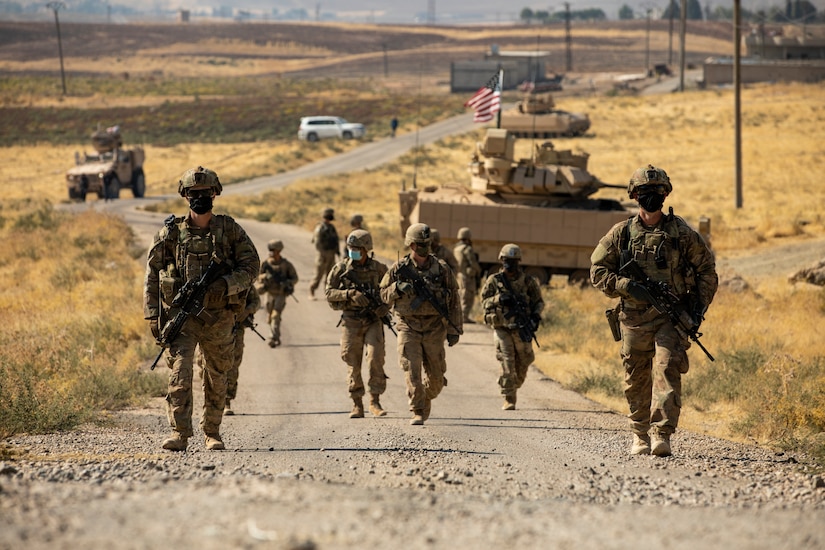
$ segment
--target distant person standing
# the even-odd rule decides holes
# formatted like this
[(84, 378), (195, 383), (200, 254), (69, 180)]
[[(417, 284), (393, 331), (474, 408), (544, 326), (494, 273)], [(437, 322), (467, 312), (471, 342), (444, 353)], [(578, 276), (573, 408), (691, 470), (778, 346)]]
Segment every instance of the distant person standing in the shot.
[(413, 414), (410, 425), (422, 425), (429, 418), (432, 400), (438, 396), (447, 382), (444, 375), (447, 369), (444, 342), (451, 346), (457, 344), (463, 329), (460, 306), (454, 274), (447, 265), (430, 253), (431, 239), (430, 229), (427, 225), (419, 223), (410, 226), (405, 233), (405, 243), (411, 252), (394, 264), (384, 276), (380, 284), (382, 300), (393, 308), (398, 317), (398, 348), (399, 364), (405, 374), (409, 406)]
[(334, 210), (331, 208), (325, 208), (322, 212), (322, 221), (316, 225), (312, 239), (317, 252), (315, 265), (316, 271), (309, 288), (309, 298), (315, 301), (315, 290), (325, 281), (328, 274), (335, 262), (337, 256), (340, 256), (340, 246), (339, 237), (336, 229), (332, 222), (334, 221)]
[(273, 348), (281, 345), (281, 329), (282, 315), (286, 305), (287, 298), (294, 293), (295, 286), (298, 281), (298, 275), (292, 263), (282, 256), (284, 246), (282, 240), (272, 240), (268, 242), (269, 257), (261, 262), (257, 283), (261, 292), (266, 294), (265, 299), (265, 306), (268, 316), (268, 322), (271, 332), (269, 346)]
[(385, 360), (385, 337), (382, 320), (389, 312), (389, 308), (379, 297), (379, 284), (387, 270), (387, 266), (371, 257), (373, 246), (371, 235), (367, 231), (358, 229), (350, 233), (346, 240), (347, 258), (337, 263), (331, 270), (326, 283), (325, 296), (331, 308), (342, 312), (341, 356), (348, 368), (348, 391), (354, 405), (349, 418), (364, 418), (363, 396), (366, 394), (361, 369), (365, 354), (369, 372), (368, 388), (371, 397), (369, 408), (374, 417), (386, 416), (379, 399), (386, 389)]
[[(670, 315), (653, 307), (648, 286), (652, 284), (665, 287), (674, 295), (697, 330), (718, 288), (718, 278), (713, 255), (700, 235), (680, 217), (662, 211), (664, 201), (674, 188), (665, 170), (649, 165), (636, 170), (630, 178), (627, 191), (630, 198), (639, 204), (638, 214), (613, 226), (599, 242), (591, 256), (591, 283), (610, 298), (621, 298), (619, 318), (621, 350), (625, 379), (624, 393), (629, 407), (629, 417), (633, 434), (630, 455), (670, 456), (672, 452), (670, 438), (677, 428), (682, 405), (682, 375), (689, 371), (687, 351), (690, 341), (684, 329), (673, 322)], [(635, 266), (648, 281), (640, 280), (631, 273)]]
[(481, 296), (484, 313), (484, 322), (493, 328), (496, 356), (501, 366), (501, 375), (499, 379), (499, 386), (504, 399), (503, 410), (512, 410), (516, 408), (517, 392), (525, 381), (528, 369), (535, 359), (534, 351), (532, 345), (534, 335), (540, 323), (544, 304), (538, 282), (535, 278), (524, 273), (520, 266), (522, 255), (520, 247), (514, 244), (505, 244), (499, 254), (499, 259), (502, 263), (502, 270), (488, 277), (483, 286)]
[(462, 226), (458, 231), (457, 235), (458, 241), (454, 247), (453, 252), (458, 267), (456, 271), (464, 323), (475, 323), (470, 316), (477, 292), (478, 279), (481, 275), (481, 268), (479, 264), (477, 255), (472, 246), (472, 237), (470, 229)]
[(390, 124), (391, 128), (391, 137), (395, 138), (398, 125), (398, 119), (394, 116), (391, 120)]
[(208, 287), (201, 312), (186, 319), (180, 332), (163, 353), (170, 371), (167, 395), (167, 417), (174, 432), (161, 444), (165, 450), (184, 451), (192, 435), (194, 349), (199, 344), (204, 354), (203, 392), (204, 399), (201, 421), (207, 450), (225, 449), (219, 431), (227, 398), (227, 375), (233, 364), (234, 342), (233, 327), (238, 313), (245, 307), (247, 294), (256, 276), (259, 260), (254, 244), (244, 230), (230, 216), (212, 214), (213, 200), (222, 190), (217, 174), (209, 169), (198, 167), (184, 173), (178, 184), (179, 194), (188, 202), (189, 212), (184, 217), (169, 216), (156, 236), (148, 253), (144, 290), (144, 313), (153, 335), (159, 339), (166, 325), (180, 310), (174, 299), (185, 284), (198, 282), (211, 266), (226, 266), (223, 274)]
[(354, 214), (350, 219), (350, 227), (351, 227), (350, 231), (353, 231), (359, 229), (367, 230), (364, 224), (364, 220), (363, 215), (359, 214)]
[(437, 229), (431, 229), (432, 245), (432, 253), (438, 258), (448, 264), (454, 274), (457, 274), (458, 266), (455, 256), (451, 250), (450, 250), (441, 243), (440, 234)]

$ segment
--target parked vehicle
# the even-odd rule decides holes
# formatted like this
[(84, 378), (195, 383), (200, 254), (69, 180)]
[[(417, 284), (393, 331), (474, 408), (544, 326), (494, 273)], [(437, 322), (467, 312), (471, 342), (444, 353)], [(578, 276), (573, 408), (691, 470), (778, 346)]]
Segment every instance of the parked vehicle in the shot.
[(75, 153), (76, 165), (65, 172), (69, 199), (84, 201), (88, 193), (96, 193), (100, 199), (118, 199), (121, 188), (130, 188), (134, 197), (141, 198), (145, 193), (145, 176), (143, 170), (145, 155), (142, 147), (127, 149), (122, 148), (122, 140), (118, 125), (102, 130), (98, 130), (92, 134), (91, 139), (97, 154)]
[(334, 138), (347, 139), (360, 138), (365, 135), (365, 128), (363, 124), (357, 123), (351, 123), (340, 117), (330, 116), (310, 116), (301, 118), (298, 133), (298, 139), (314, 142), (326, 138)]

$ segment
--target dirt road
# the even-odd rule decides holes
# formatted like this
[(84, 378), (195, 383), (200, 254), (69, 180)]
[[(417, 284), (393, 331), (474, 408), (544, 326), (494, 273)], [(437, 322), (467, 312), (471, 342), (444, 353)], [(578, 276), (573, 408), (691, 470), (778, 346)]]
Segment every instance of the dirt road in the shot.
[[(673, 458), (628, 457), (629, 437), (625, 419), (531, 371), (515, 411), (501, 411), (491, 333), (483, 326), (469, 325), (459, 345), (447, 350), (449, 384), (433, 405), (432, 418), (423, 426), (410, 426), (402, 373), (397, 365), (394, 337), (387, 332), (388, 389), (382, 401), (389, 413), (385, 418), (350, 419), (344, 367), (339, 355), (337, 316), (324, 302), (306, 299), (313, 259), (308, 233), (296, 227), (243, 221), (260, 252), (272, 237), (285, 241), (284, 255), (296, 264), (301, 281), (284, 314), (283, 347), (271, 349), (249, 332), (234, 416), (226, 418), (222, 429), (227, 451), (206, 451), (199, 433), (185, 454), (161, 451), (160, 444), (168, 431), (160, 398), (145, 409), (115, 413), (107, 426), (88, 426), (73, 433), (14, 437), (9, 444), (27, 453), (23, 459), (0, 463), (0, 548), (302, 548), (497, 548), (825, 548), (825, 481), (797, 457), (681, 431), (673, 439)], [(162, 215), (130, 213), (127, 217), (145, 239), (160, 226)], [(196, 394), (196, 422), (202, 403)], [(125, 209), (127, 200), (109, 204)], [(261, 311), (256, 322), (266, 330)]]

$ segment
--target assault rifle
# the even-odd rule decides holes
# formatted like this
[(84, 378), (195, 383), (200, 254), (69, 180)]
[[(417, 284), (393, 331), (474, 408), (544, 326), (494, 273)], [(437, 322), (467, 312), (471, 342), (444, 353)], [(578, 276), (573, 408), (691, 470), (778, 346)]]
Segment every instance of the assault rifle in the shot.
[(213, 258), (205, 271), (197, 281), (191, 280), (184, 284), (172, 301), (171, 308), (179, 308), (178, 313), (162, 327), (158, 343), (162, 348), (150, 367), (153, 371), (164, 352), (174, 341), (180, 333), (185, 323), (190, 316), (199, 316), (204, 310), (204, 300), (210, 285), (221, 277), (227, 269), (227, 264)]
[(679, 298), (664, 281), (657, 282), (650, 279), (644, 272), (635, 260), (632, 259), (620, 267), (620, 272), (629, 276), (640, 285), (631, 292), (634, 298), (648, 302), (661, 314), (667, 314), (677, 331), (684, 336), (695, 342), (711, 361), (715, 361), (715, 359), (699, 340), (703, 333), (697, 332), (702, 319), (694, 319), (684, 306), (680, 302)]
[[(348, 281), (354, 289), (362, 293), (368, 299), (369, 303), (368, 307), (372, 312), (376, 312), (381, 307), (388, 307), (381, 299), (378, 295), (376, 289), (372, 289), (356, 281), (353, 277), (350, 271), (345, 271), (341, 278)], [(380, 319), (383, 324), (397, 337), (397, 333), (394, 328), (391, 315), (388, 310)]]
[(419, 275), (415, 271), (408, 263), (400, 264), (396, 272), (400, 281), (406, 281), (412, 284), (415, 297), (412, 302), (411, 307), (415, 311), (423, 302), (429, 302), (440, 316), (447, 321), (454, 330), (460, 334), (462, 331), (451, 321), (446, 305), (440, 302), (428, 287), (426, 281)]
[(260, 339), (265, 341), (266, 339), (261, 333), (257, 331), (256, 326), (257, 326), (254, 322), (252, 315), (248, 315), (241, 324), (246, 328), (250, 328), (254, 333), (260, 337)]
[(514, 291), (507, 275), (502, 272), (499, 277), (503, 284), (512, 301), (507, 303), (508, 314), (504, 314), (506, 319), (515, 318), (515, 323), (517, 327), (519, 336), (523, 342), (528, 342), (535, 341), (538, 348), (540, 346), (535, 333), (539, 325), (534, 326), (527, 309), (528, 304), (517, 295)]

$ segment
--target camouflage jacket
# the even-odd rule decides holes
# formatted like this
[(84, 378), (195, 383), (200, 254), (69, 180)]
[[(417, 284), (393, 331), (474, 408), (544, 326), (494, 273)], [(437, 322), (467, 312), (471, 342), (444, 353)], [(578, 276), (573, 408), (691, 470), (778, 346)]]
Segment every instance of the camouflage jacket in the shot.
[(462, 334), (463, 330), (456, 331), (427, 300), (422, 302), (412, 292), (401, 295), (397, 290), (399, 279), (398, 270), (401, 265), (409, 265), (423, 279), (434, 296), (445, 308), (453, 325), (462, 330), (462, 313), (455, 276), (447, 264), (430, 254), (424, 264), (419, 268), (409, 254), (392, 266), (381, 280), (380, 289), (382, 300), (393, 308), (400, 318), (399, 329), (407, 328), (420, 332), (443, 329), (446, 325), (448, 334)]
[(316, 250), (320, 252), (329, 251), (334, 251), (336, 255), (340, 255), (340, 247), (339, 238), (335, 226), (331, 223), (320, 222), (316, 226), (313, 233), (312, 242), (314, 243)]
[(155, 236), (148, 254), (144, 285), (144, 315), (146, 319), (159, 318), (162, 306), (165, 310), (170, 308), (172, 299), (186, 282), (200, 278), (214, 255), (229, 266), (230, 271), (223, 276), (227, 287), (226, 295), (205, 304), (207, 309), (232, 309), (239, 313), (246, 303), (246, 295), (256, 276), (259, 262), (259, 256), (253, 243), (241, 226), (227, 215), (213, 215), (208, 227), (202, 229), (188, 224), (188, 217), (169, 216), (161, 229)]
[[(481, 296), (485, 323), (495, 328), (517, 329), (516, 321), (510, 306), (502, 306), (501, 301), (501, 296), (509, 294), (501, 278), (506, 276), (504, 272), (500, 272), (491, 275), (487, 278), (482, 288)], [(533, 277), (525, 274), (523, 270), (519, 270), (518, 275), (509, 281), (515, 295), (514, 298), (523, 304), (527, 315), (540, 315), (544, 309), (544, 303), (538, 281)]]
[(476, 254), (471, 245), (460, 240), (455, 246), (453, 251), (457, 264), (456, 274), (460, 274), (471, 280), (475, 280), (475, 278), (481, 274), (481, 269)]
[(656, 281), (665, 281), (682, 299), (691, 295), (706, 308), (712, 301), (718, 286), (718, 278), (715, 267), (715, 259), (702, 237), (681, 218), (671, 214), (664, 216), (657, 226), (647, 228), (641, 221), (638, 215), (617, 224), (601, 239), (591, 255), (591, 283), (610, 297), (621, 297), (625, 306), (631, 309), (642, 309), (650, 306), (646, 303), (635, 301), (626, 290), (631, 279), (619, 273), (622, 250), (628, 250), (630, 258), (635, 259), (647, 276)]
[(453, 271), (456, 275), (458, 271), (458, 264), (455, 255), (448, 248), (440, 244), (432, 247), (432, 253), (439, 259), (444, 261)]
[(342, 310), (358, 317), (376, 317), (373, 312), (375, 308), (359, 306), (353, 303), (352, 297), (354, 286), (360, 286), (370, 291), (375, 299), (383, 304), (379, 294), (379, 283), (388, 270), (386, 265), (372, 258), (368, 258), (362, 266), (348, 258), (334, 265), (328, 275), (325, 290), (325, 296), (331, 308), (335, 310)]
[(277, 261), (269, 257), (261, 262), (258, 278), (258, 287), (263, 292), (275, 295), (280, 294), (290, 295), (294, 292), (295, 284), (299, 281), (298, 276), (293, 264), (286, 259), (282, 257)]

